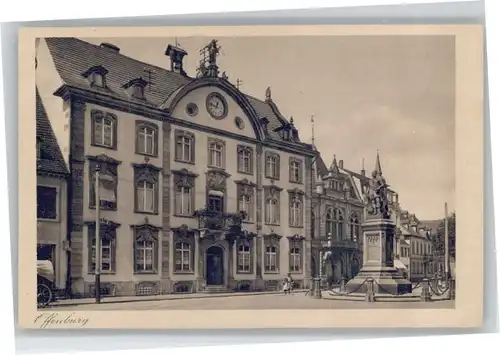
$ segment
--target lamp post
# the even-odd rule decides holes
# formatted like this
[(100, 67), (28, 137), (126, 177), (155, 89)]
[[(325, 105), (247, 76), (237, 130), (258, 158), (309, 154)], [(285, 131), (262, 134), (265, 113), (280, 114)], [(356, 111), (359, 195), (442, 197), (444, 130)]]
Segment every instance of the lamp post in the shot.
[(95, 202), (96, 214), (95, 223), (96, 253), (95, 260), (96, 258), (95, 267), (95, 299), (96, 303), (101, 303), (101, 282), (100, 278), (101, 266), (101, 247), (100, 226), (101, 222), (100, 211), (100, 191), (99, 187), (100, 181), (100, 169), (97, 165), (95, 175)]

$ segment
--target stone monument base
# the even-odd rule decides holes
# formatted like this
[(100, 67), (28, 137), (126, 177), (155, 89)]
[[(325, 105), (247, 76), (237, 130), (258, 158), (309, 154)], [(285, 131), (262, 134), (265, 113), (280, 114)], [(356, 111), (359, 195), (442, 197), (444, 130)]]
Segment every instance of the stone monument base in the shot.
[(364, 266), (357, 275), (346, 284), (346, 293), (366, 293), (367, 287), (366, 279), (373, 278), (374, 280), (373, 286), (375, 294), (385, 294), (400, 295), (412, 293), (412, 285), (408, 280), (404, 278), (400, 271), (396, 267), (378, 266)]

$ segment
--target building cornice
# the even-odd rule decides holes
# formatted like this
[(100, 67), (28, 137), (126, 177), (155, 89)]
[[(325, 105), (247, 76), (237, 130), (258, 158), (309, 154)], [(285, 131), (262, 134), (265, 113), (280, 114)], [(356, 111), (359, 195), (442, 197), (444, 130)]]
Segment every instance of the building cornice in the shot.
[(74, 99), (116, 110), (164, 122), (167, 122), (173, 125), (215, 135), (231, 138), (239, 141), (257, 145), (260, 144), (264, 147), (313, 158), (318, 154), (314, 149), (309, 149), (305, 146), (300, 146), (284, 141), (275, 141), (267, 139), (260, 140), (256, 138), (249, 137), (207, 126), (202, 125), (179, 118), (172, 117), (168, 108), (162, 109), (143, 103), (138, 103), (115, 96), (104, 93), (99, 93), (71, 86), (64, 84), (54, 92), (54, 95), (65, 99)]

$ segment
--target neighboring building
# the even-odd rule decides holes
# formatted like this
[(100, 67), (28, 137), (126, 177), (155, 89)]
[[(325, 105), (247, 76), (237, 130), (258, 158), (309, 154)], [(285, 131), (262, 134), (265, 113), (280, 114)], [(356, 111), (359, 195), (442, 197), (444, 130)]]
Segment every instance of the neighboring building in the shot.
[[(363, 202), (361, 186), (356, 176), (344, 169), (342, 160), (337, 161), (335, 156), (331, 165), (328, 169), (319, 154), (314, 169), (316, 173), (316, 190), (313, 194), (313, 213), (314, 237), (312, 241), (312, 262), (314, 266), (313, 273), (318, 272), (320, 265), (320, 251), (331, 251), (330, 258), (325, 265), (326, 273), (333, 276), (333, 282), (337, 283), (343, 278), (348, 280), (355, 276), (362, 266), (362, 235), (361, 224), (363, 220)], [(329, 247), (324, 244), (330, 237), (331, 243)]]
[(36, 94), (36, 147), (37, 171), (37, 260), (50, 260), (53, 264), (55, 278), (53, 288), (61, 290), (65, 290), (67, 286), (68, 251), (67, 236), (67, 183), (68, 171), (58, 145), (48, 117), (37, 89)]
[(425, 277), (430, 277), (434, 272), (433, 259), (432, 252), (433, 254), (430, 232), (426, 227), (422, 225), (415, 215), (408, 212), (409, 211), (402, 210), (400, 216), (400, 227), (404, 239), (410, 246), (410, 258), (409, 279), (412, 281), (418, 281)]
[(205, 49), (207, 61), (202, 63), (197, 78), (189, 77), (183, 67), (183, 57), (187, 54), (183, 49), (169, 45), (165, 54), (170, 57), (169, 71), (122, 55), (116, 46), (104, 43), (98, 46), (73, 38), (47, 38), (40, 41), (37, 50), (37, 81), (53, 113), (48, 115), (57, 122), (59, 143), (64, 149), (72, 177), (71, 196), (71, 274), (74, 293), (93, 293), (95, 264), (95, 171), (100, 170), (102, 261), (102, 292), (114, 295), (137, 295), (159, 293), (263, 289), (275, 289), (287, 273), (291, 273), (299, 287), (308, 287), (310, 282), (310, 221), (311, 171), (312, 159), (316, 154), (311, 145), (301, 142), (292, 119), (287, 120), (282, 116), (267, 89), (265, 101), (244, 94), (219, 73), (216, 61), (217, 43), (212, 41)]

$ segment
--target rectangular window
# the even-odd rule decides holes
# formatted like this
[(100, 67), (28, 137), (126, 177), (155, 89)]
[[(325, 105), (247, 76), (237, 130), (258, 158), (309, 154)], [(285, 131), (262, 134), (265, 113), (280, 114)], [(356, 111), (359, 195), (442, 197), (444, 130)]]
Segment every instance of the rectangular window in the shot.
[(279, 224), (279, 204), (277, 199), (269, 199), (266, 203), (266, 223), (271, 224)]
[(96, 145), (109, 148), (114, 148), (116, 140), (116, 120), (114, 115), (110, 114), (105, 114), (99, 111), (92, 111), (93, 133), (93, 143)]
[(298, 248), (292, 248), (290, 251), (290, 271), (293, 272), (300, 272), (301, 268), (300, 261), (301, 257), (300, 256), (300, 249)]
[(182, 216), (191, 216), (193, 212), (192, 203), (192, 189), (189, 187), (181, 186), (177, 186), (176, 189), (175, 201), (176, 205), (176, 214)]
[(140, 212), (153, 213), (155, 212), (156, 194), (155, 184), (145, 181), (139, 181), (136, 187), (137, 201), (137, 210)]
[(195, 150), (194, 141), (194, 135), (184, 132), (176, 131), (175, 152), (175, 156), (177, 161), (189, 163), (194, 163), (194, 148)]
[(210, 142), (209, 145), (208, 152), (208, 156), (209, 160), (208, 165), (212, 167), (220, 168), (224, 168), (224, 144), (221, 142), (218, 141), (214, 142)]
[(271, 179), (278, 180), (280, 176), (279, 172), (280, 168), (280, 162), (279, 155), (273, 153), (267, 152), (266, 155), (266, 164), (265, 169), (266, 173), (266, 177)]
[(265, 271), (268, 272), (276, 272), (278, 271), (277, 262), (278, 248), (275, 246), (266, 246), (265, 255)]
[[(112, 240), (106, 239), (101, 239), (101, 272), (113, 272), (113, 259), (114, 255), (113, 244)], [(96, 239), (94, 238), (92, 239), (91, 268), (91, 272), (95, 272), (96, 266)]]
[(176, 244), (175, 249), (175, 271), (182, 272), (191, 272), (191, 244), (182, 242)]
[(154, 267), (155, 263), (154, 261), (155, 249), (155, 243), (151, 240), (138, 241), (136, 244), (135, 265), (135, 272), (150, 272), (154, 271)]
[(237, 161), (238, 171), (239, 172), (247, 174), (252, 174), (253, 170), (253, 151), (250, 147), (242, 146), (238, 146), (237, 149), (238, 163)]
[(223, 204), (223, 197), (221, 196), (209, 195), (208, 200), (208, 207), (209, 211), (216, 212), (222, 212), (224, 211)]
[(242, 244), (238, 246), (238, 272), (250, 272), (251, 270), (251, 257), (250, 246), (245, 244)]
[(156, 146), (157, 140), (156, 133), (157, 131), (152, 127), (147, 126), (143, 125), (139, 125), (137, 129), (137, 152), (141, 154), (150, 155), (156, 155), (156, 150), (157, 152)]
[(37, 219), (44, 219), (53, 220), (57, 219), (58, 211), (57, 212), (58, 207), (57, 198), (58, 194), (57, 192), (57, 188), (53, 187), (41, 186), (37, 186)]

